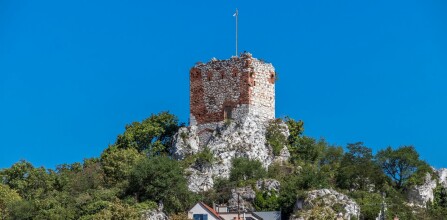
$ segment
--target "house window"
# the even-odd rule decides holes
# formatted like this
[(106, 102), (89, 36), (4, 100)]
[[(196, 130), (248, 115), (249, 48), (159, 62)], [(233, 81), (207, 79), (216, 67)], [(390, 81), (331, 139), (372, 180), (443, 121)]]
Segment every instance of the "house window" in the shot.
[(193, 220), (208, 220), (208, 215), (206, 214), (194, 214), (193, 216)]

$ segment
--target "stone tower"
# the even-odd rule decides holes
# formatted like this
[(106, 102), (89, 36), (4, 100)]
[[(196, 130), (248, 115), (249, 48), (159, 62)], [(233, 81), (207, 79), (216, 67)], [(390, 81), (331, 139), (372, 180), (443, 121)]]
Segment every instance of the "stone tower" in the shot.
[(276, 77), (274, 67), (270, 64), (252, 57), (251, 53), (244, 53), (239, 57), (233, 57), (227, 60), (218, 60), (214, 58), (209, 63), (199, 63), (190, 69), (190, 125), (197, 127), (201, 145), (206, 144), (212, 134), (218, 126), (229, 120), (243, 120), (248, 117), (254, 117), (263, 121), (275, 118), (275, 81)]

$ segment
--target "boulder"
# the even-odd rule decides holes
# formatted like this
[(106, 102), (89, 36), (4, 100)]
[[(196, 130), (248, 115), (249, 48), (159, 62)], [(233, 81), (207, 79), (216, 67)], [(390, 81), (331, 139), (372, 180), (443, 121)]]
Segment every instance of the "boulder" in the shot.
[(254, 208), (252, 204), (256, 196), (256, 195), (255, 191), (249, 186), (245, 186), (247, 187), (241, 187), (234, 189), (231, 190), (231, 197), (228, 202), (228, 207), (230, 211), (237, 211), (238, 207), (238, 203), (241, 210), (252, 211), (254, 211)]
[(141, 214), (141, 220), (169, 220), (169, 218), (163, 211), (163, 203), (160, 202), (158, 205), (158, 208), (150, 210), (143, 211)]
[(355, 201), (351, 199), (347, 196), (334, 190), (330, 189), (320, 189), (318, 190), (309, 191), (304, 199), (297, 200), (295, 207), (297, 215), (292, 216), (291, 219), (297, 220), (299, 219), (304, 220), (311, 219), (334, 218), (350, 219), (353, 217), (357, 218), (360, 214), (360, 207)]
[(167, 220), (169, 219), (167, 215), (165, 213), (157, 211), (158, 210), (149, 210), (142, 213), (141, 220)]

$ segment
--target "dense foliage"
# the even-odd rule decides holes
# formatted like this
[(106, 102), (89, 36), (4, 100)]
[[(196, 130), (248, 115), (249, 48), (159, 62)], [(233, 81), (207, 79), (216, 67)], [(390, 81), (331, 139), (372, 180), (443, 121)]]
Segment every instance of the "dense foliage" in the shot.
[[(407, 206), (406, 192), (414, 185), (422, 183), (427, 172), (432, 172), (431, 168), (420, 158), (414, 147), (406, 146), (395, 148), (387, 147), (374, 155), (372, 149), (360, 142), (349, 144), (345, 147), (329, 145), (324, 139), (316, 139), (303, 135), (304, 125), (302, 121), (296, 121), (290, 118), (284, 120), (291, 134), (287, 139), (280, 130), (284, 123), (280, 120), (276, 120), (270, 124), (267, 130), (266, 139), (274, 154), (278, 155), (285, 144), (291, 154), (290, 161), (272, 164), (266, 169), (259, 161), (236, 157), (233, 161), (229, 179), (214, 179), (214, 189), (198, 194), (188, 191), (185, 168), (190, 166), (205, 167), (216, 162), (211, 151), (207, 148), (200, 153), (189, 157), (182, 161), (173, 160), (169, 152), (174, 135), (180, 126), (177, 117), (167, 112), (161, 112), (141, 121), (127, 125), (123, 134), (118, 135), (116, 142), (106, 148), (98, 158), (85, 159), (82, 163), (62, 164), (53, 169), (38, 168), (25, 161), (20, 161), (8, 168), (0, 170), (0, 219), (138, 219), (143, 211), (156, 208), (161, 204), (172, 219), (184, 219), (187, 210), (197, 201), (203, 201), (209, 204), (227, 202), (231, 195), (231, 189), (242, 186), (254, 186), (257, 180), (265, 178), (277, 179), (282, 184), (279, 192), (257, 190), (253, 205), (257, 210), (281, 210), (285, 219), (294, 212), (294, 206), (297, 199), (305, 197), (308, 190), (327, 188), (332, 188), (353, 198), (361, 206), (362, 214), (359, 219), (376, 219), (383, 200), (387, 205), (387, 217), (391, 218), (396, 215), (403, 219), (443, 219), (447, 214), (447, 190), (439, 185), (435, 190), (435, 199), (426, 209)], [(333, 214), (333, 210), (321, 206), (309, 212), (315, 218), (324, 218)]]

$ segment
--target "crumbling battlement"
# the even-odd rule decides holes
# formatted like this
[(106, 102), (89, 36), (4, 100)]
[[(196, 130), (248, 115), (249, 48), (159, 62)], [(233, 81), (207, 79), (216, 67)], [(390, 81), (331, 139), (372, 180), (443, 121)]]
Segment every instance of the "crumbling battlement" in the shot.
[(245, 53), (238, 57), (233, 57), (227, 60), (218, 60), (214, 58), (209, 63), (199, 63), (190, 69), (190, 125), (197, 125), (202, 145), (214, 130), (218, 124), (223, 122), (227, 119), (240, 120), (249, 115), (265, 120), (271, 119), (275, 119), (275, 91), (274, 86), (276, 77), (274, 68), (270, 63), (266, 63), (253, 57), (250, 53)]

